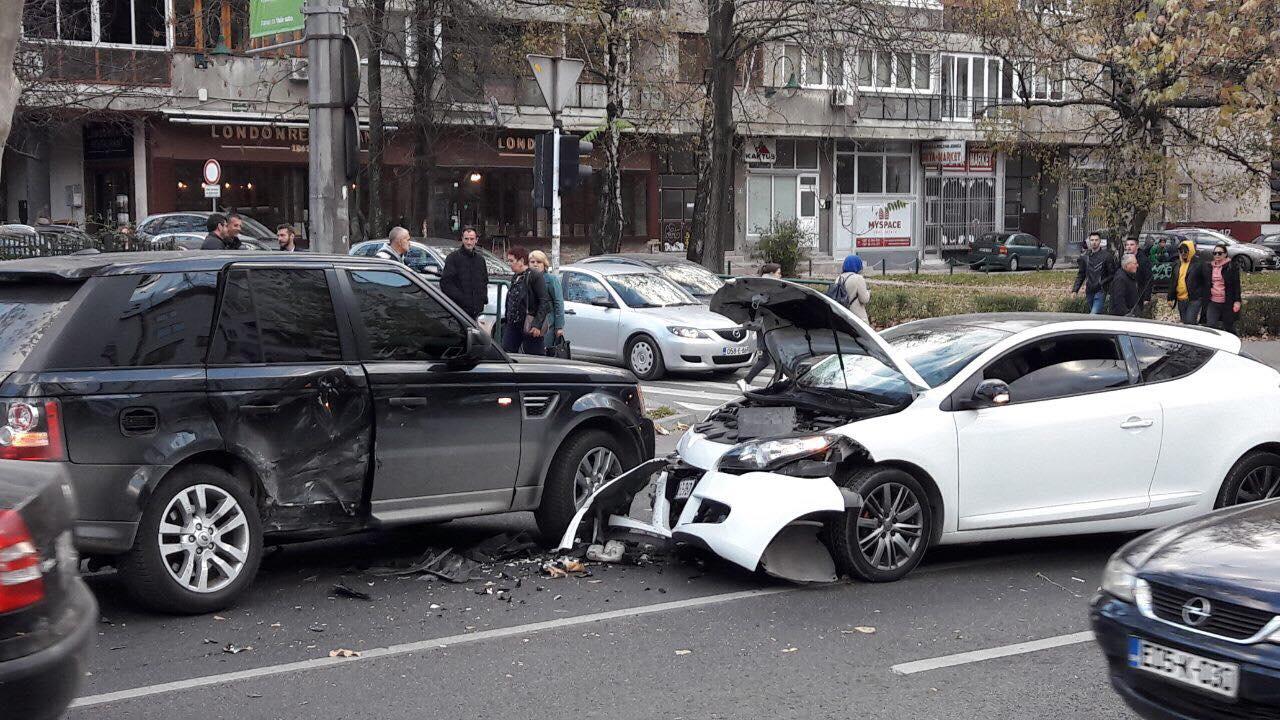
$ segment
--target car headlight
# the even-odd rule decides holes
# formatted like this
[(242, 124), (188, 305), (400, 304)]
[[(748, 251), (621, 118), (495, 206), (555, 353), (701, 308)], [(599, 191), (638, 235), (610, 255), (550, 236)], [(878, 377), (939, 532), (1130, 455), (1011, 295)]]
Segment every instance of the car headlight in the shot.
[(1136, 569), (1118, 554), (1111, 558), (1104, 570), (1101, 586), (1102, 590), (1118, 599), (1131, 603), (1135, 603)]
[(829, 435), (814, 435), (747, 442), (734, 446), (722, 455), (716, 469), (725, 470), (750, 471), (770, 471), (799, 460), (819, 456), (819, 460), (824, 459), (831, 448), (839, 442), (839, 436)]
[(672, 334), (689, 339), (697, 339), (707, 337), (703, 331), (696, 328), (680, 326), (670, 326), (667, 328)]

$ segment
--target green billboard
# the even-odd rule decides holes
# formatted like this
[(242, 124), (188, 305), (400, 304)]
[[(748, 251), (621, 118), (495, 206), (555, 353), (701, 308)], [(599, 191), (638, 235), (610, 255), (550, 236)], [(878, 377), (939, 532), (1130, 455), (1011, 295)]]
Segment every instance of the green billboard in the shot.
[(250, 38), (256, 38), (303, 30), (304, 18), (301, 9), (304, 0), (250, 0)]

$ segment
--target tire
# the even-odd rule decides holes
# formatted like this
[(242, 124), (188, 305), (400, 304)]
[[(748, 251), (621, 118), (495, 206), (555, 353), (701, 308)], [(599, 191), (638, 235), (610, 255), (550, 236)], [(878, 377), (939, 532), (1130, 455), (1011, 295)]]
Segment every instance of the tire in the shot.
[(1247, 454), (1235, 464), (1225, 479), (1214, 507), (1219, 508), (1270, 498), (1280, 497), (1280, 455), (1267, 452), (1252, 452)]
[[(624, 349), (624, 360), (628, 368), (641, 380), (655, 380), (660, 378), (666, 373), (660, 347), (654, 339), (647, 335), (637, 335), (629, 340)], [(643, 360), (647, 357), (649, 361), (647, 365)], [(636, 357), (636, 352), (640, 352), (640, 358)], [(648, 347), (647, 353), (642, 348)]]
[[(844, 485), (863, 497), (864, 505), (856, 512), (850, 511), (827, 523), (826, 529), (837, 566), (843, 574), (868, 582), (890, 582), (899, 580), (916, 567), (924, 557), (932, 538), (933, 518), (927, 495), (919, 482), (907, 472), (892, 467), (875, 466), (857, 471)], [(884, 515), (879, 511), (887, 491), (891, 505), (905, 491), (909, 496), (901, 505), (911, 514), (905, 518), (901, 514), (890, 517), (919, 521), (897, 524), (898, 534), (910, 547), (910, 552), (902, 557), (882, 553), (901, 552), (900, 546), (892, 542), (883, 547), (874, 535), (858, 538), (860, 528), (867, 533), (874, 534), (878, 525), (877, 518)], [(902, 532), (904, 525), (918, 526), (914, 541)], [(865, 546), (873, 557), (867, 557), (861, 546)], [(879, 562), (873, 564), (878, 550), (881, 555)], [(865, 526), (869, 522), (874, 524), (869, 528)]]
[(1045, 270), (1051, 270), (1056, 262), (1056, 257), (1052, 254), (1047, 256), (1043, 268)]
[(1245, 255), (1239, 255), (1233, 258), (1241, 272), (1253, 272), (1254, 268), (1252, 260)]
[[(135, 601), (154, 610), (176, 614), (203, 614), (226, 608), (251, 584), (259, 566), (263, 549), (262, 528), (256, 503), (243, 483), (224, 471), (211, 466), (193, 465), (174, 472), (157, 486), (142, 514), (133, 548), (121, 560), (118, 566), (126, 588)], [(168, 546), (176, 548), (166, 559), (161, 552), (161, 523), (183, 526), (192, 533), (165, 533)], [(206, 591), (198, 590), (203, 568)], [(191, 506), (192, 512), (184, 511), (183, 501)], [(209, 533), (210, 520), (218, 533)], [(190, 583), (179, 580), (178, 575), (189, 577)], [(220, 542), (219, 533), (227, 533), (225, 541)]]
[(1019, 261), (1018, 256), (1014, 255), (1009, 257), (1008, 266), (1008, 270), (1011, 272), (1015, 272), (1019, 270)]
[[(564, 533), (580, 505), (595, 488), (634, 466), (635, 462), (621, 440), (602, 430), (593, 429), (573, 433), (559, 448), (549, 468), (545, 481), (540, 505), (535, 511), (536, 523), (545, 541), (556, 543)], [(605, 468), (597, 464), (595, 459), (602, 458), (601, 451), (612, 455), (613, 461)]]

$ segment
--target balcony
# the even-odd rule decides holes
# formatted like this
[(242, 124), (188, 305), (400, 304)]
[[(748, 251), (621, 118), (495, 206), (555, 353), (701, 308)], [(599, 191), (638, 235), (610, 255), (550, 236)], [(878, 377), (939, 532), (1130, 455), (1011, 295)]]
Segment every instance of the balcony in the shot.
[(896, 121), (973, 122), (982, 118), (987, 109), (1001, 102), (998, 98), (979, 98), (936, 95), (882, 95), (862, 94), (857, 97), (856, 109), (858, 118), (865, 120)]
[(51, 41), (46, 43), (25, 43), (15, 62), (17, 72), (25, 83), (62, 82), (102, 85), (137, 86), (168, 86), (171, 82), (170, 54), (162, 47), (137, 49), (88, 44), (76, 44)]

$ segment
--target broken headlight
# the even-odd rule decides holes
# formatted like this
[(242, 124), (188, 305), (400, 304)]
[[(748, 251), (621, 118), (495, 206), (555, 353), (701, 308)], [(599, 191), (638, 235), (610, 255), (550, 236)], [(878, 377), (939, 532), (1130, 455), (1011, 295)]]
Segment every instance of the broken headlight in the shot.
[[(757, 440), (736, 445), (721, 456), (717, 464), (717, 470), (729, 472), (760, 471), (781, 471), (787, 466), (804, 461), (809, 471), (795, 474), (821, 477), (829, 474), (828, 468), (832, 463), (827, 462), (832, 450), (841, 444), (842, 437), (835, 435), (813, 435), (797, 437)], [(823, 472), (813, 476), (812, 472)]]

